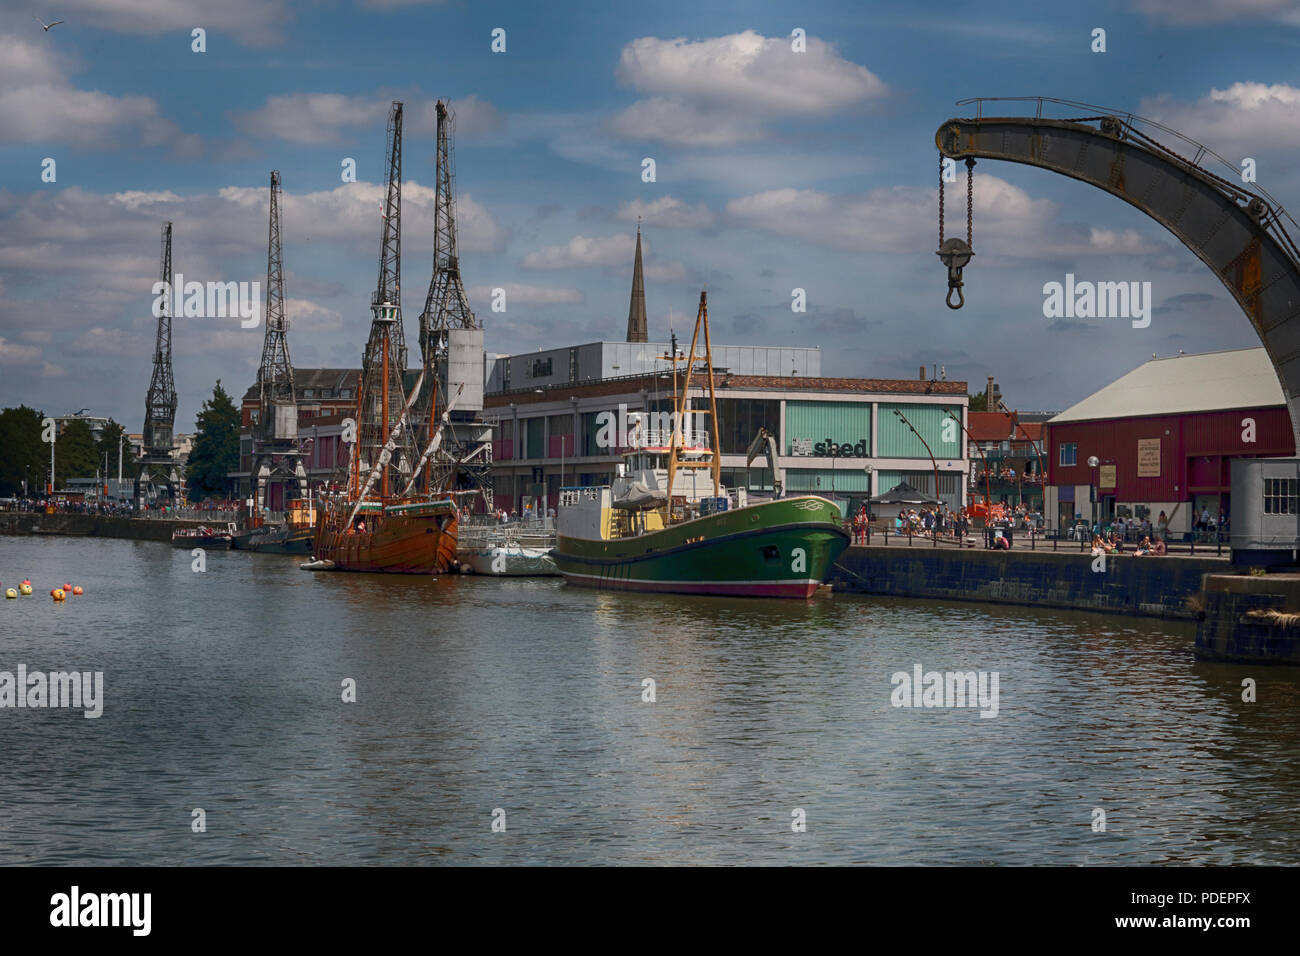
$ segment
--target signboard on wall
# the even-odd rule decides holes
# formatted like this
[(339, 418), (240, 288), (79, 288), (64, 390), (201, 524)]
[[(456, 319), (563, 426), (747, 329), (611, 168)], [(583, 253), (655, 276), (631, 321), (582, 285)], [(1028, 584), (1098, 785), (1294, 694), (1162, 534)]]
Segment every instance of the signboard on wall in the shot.
[(1159, 477), (1161, 472), (1161, 440), (1157, 437), (1147, 439), (1139, 439), (1137, 445), (1137, 477)]
[(1113, 464), (1109, 464), (1100, 466), (1099, 475), (1099, 488), (1104, 489), (1115, 489), (1117, 482), (1117, 466)]
[(802, 456), (808, 456), (812, 455), (813, 449), (813, 442), (811, 438), (792, 438), (792, 454)]

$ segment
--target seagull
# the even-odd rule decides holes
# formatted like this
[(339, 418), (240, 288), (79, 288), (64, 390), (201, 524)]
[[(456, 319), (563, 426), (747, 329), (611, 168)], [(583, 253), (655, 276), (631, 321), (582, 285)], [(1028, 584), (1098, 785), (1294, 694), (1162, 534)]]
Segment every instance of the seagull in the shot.
[(49, 24), (45, 24), (40, 18), (33, 15), (33, 19), (36, 19), (42, 26), (45, 32), (48, 32), (53, 26), (66, 22), (61, 20), (56, 20)]

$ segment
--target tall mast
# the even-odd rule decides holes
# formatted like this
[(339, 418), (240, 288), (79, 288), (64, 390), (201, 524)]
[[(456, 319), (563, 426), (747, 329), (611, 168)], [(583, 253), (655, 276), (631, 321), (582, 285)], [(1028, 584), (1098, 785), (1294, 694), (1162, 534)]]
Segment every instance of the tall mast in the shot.
[(162, 225), (161, 234), (160, 279), (165, 293), (160, 299), (151, 382), (147, 393), (143, 429), (142, 483), (158, 477), (169, 484), (174, 480), (173, 433), (177, 401), (172, 365), (172, 302), (173, 298), (172, 243), (172, 221)]
[[(712, 474), (715, 496), (720, 495), (720, 449), (715, 390), (707, 309), (707, 292), (702, 290), (691, 345), (686, 361), (684, 378), (676, 400), (667, 477), (668, 515), (671, 519), (671, 502), (676, 472), (680, 468), (709, 468)], [(707, 461), (683, 460), (679, 455), (679, 450), (684, 447), (685, 441), (682, 430), (690, 399), (689, 392), (701, 330), (704, 336), (704, 357), (706, 361), (709, 397), (712, 441), (711, 453)]]
[(362, 373), (358, 400), (359, 430), (357, 452), (361, 459), (352, 466), (354, 476), (381, 464), (381, 490), (391, 487), (389, 471), (395, 467), (401, 472), (409, 471), (416, 457), (409, 427), (404, 428), (391, 453), (384, 447), (397, 423), (392, 418), (393, 412), (403, 410), (406, 404), (402, 380), (406, 365), (406, 353), (400, 307), (400, 218), (402, 103), (394, 100), (389, 115), (387, 141), (387, 181), (377, 288), (371, 302), (372, 320), (370, 334), (362, 358)]

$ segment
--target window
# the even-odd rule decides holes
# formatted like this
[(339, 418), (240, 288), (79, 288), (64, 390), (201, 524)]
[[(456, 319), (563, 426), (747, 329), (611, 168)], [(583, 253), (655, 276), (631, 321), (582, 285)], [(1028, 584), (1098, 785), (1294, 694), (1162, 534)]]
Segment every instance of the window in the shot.
[(1264, 514), (1293, 515), (1297, 514), (1297, 479), (1291, 478), (1264, 478)]
[(343, 388), (339, 390), (339, 399), (352, 399), (352, 390), (349, 388)]
[(308, 388), (303, 390), (302, 394), (302, 398), (307, 399), (311, 399), (315, 397), (315, 389)]
[(533, 359), (530, 366), (530, 377), (537, 378), (548, 377), (552, 375), (553, 367), (553, 360), (551, 356), (544, 359)]
[(1062, 443), (1059, 447), (1059, 459), (1058, 464), (1063, 467), (1074, 466), (1077, 464), (1077, 443), (1071, 442), (1069, 443)]

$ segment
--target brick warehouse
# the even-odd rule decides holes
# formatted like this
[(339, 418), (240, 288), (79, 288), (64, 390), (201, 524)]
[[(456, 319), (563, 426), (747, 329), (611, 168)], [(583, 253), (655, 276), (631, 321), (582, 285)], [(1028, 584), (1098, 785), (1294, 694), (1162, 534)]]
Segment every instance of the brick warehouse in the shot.
[(1171, 535), (1190, 534), (1203, 507), (1217, 520), (1220, 511), (1231, 518), (1230, 462), (1235, 458), (1279, 457), (1295, 454), (1289, 415), (1279, 380), (1264, 349), (1254, 348), (1153, 359), (1051, 419), (1046, 426), (1048, 477), (1045, 493), (1047, 519), (1054, 527), (1066, 527), (1078, 518), (1105, 521), (1116, 516), (1149, 517), (1154, 525), (1162, 509), (1169, 517)]

